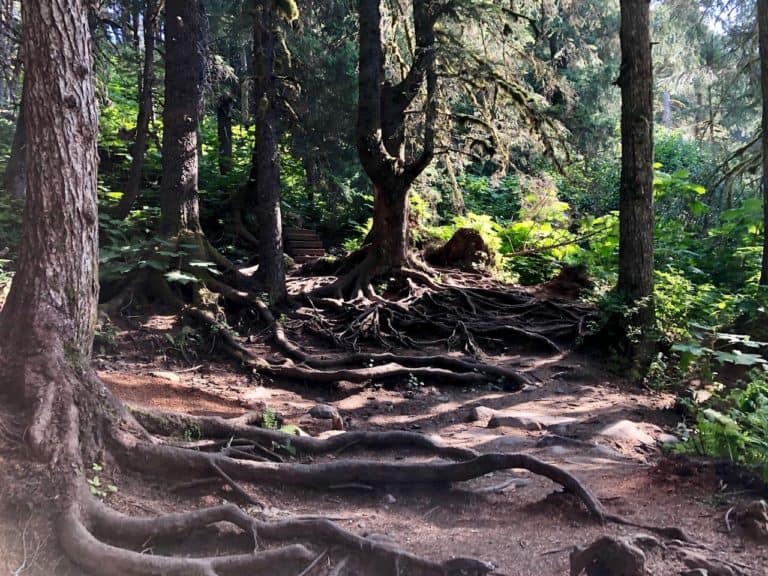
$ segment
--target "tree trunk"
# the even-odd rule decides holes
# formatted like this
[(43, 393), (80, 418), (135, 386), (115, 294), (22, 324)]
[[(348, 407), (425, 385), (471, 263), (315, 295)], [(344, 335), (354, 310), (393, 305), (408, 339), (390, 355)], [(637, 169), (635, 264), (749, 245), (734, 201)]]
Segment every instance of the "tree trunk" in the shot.
[(255, 78), (256, 124), (257, 128), (255, 148), (257, 164), (257, 194), (259, 229), (259, 279), (265, 284), (271, 305), (282, 303), (286, 297), (284, 260), (283, 255), (279, 171), (279, 161), (276, 132), (276, 89), (274, 73), (276, 23), (272, 0), (260, 0), (254, 24), (254, 69), (257, 73)]
[[(143, 70), (139, 77), (140, 93), (139, 106), (132, 162), (125, 191), (115, 211), (115, 216), (122, 219), (127, 216), (139, 195), (142, 181), (144, 159), (147, 146), (150, 120), (152, 116), (153, 98), (152, 92), (155, 78), (154, 71), (154, 62), (156, 27), (159, 14), (158, 0), (147, 0), (144, 17), (144, 55)], [(138, 18), (136, 23), (138, 27)]]
[[(357, 147), (364, 169), (374, 184), (374, 224), (371, 236), (373, 251), (377, 259), (376, 269), (383, 271), (390, 267), (399, 268), (408, 263), (408, 192), (412, 183), (432, 160), (434, 143), (434, 107), (436, 87), (435, 60), (435, 28), (436, 16), (431, 10), (432, 5), (424, 0), (415, 0), (413, 12), (416, 46), (412, 66), (401, 82), (393, 85), (385, 80), (380, 0), (358, 0), (360, 26), (359, 45), (359, 93), (357, 135)], [(405, 113), (427, 81), (427, 110), (424, 126), (424, 147), (420, 154), (410, 159), (406, 157)]]
[[(33, 449), (42, 457), (67, 450), (65, 440), (55, 436), (61, 414), (73, 406), (73, 389), (62, 387), (66, 375), (82, 374), (89, 370), (98, 291), (97, 271), (98, 253), (96, 180), (98, 163), (97, 148), (98, 114), (94, 95), (87, 12), (83, 0), (25, 0), (22, 5), (24, 21), (25, 85), (25, 123), (29, 158), (45, 160), (27, 163), (27, 192), (23, 233), (17, 272), (0, 319), (0, 344), (13, 346), (1, 355), (4, 373), (1, 380), (21, 402), (34, 410), (36, 418), (27, 435)], [(85, 435), (87, 423), (85, 416), (81, 421)], [(51, 42), (51, 30), (60, 41)]]
[(764, 218), (763, 225), (764, 241), (761, 271), (760, 284), (768, 287), (768, 0), (758, 0), (758, 23), (761, 70), (761, 86), (763, 99), (762, 104), (762, 126), (763, 130), (761, 139), (762, 149), (762, 160), (763, 166), (762, 183), (764, 202)]
[(671, 110), (671, 96), (670, 92), (666, 91), (662, 95), (662, 124), (667, 128), (671, 128), (671, 119), (672, 115)]
[(252, 88), (252, 81), (247, 77), (249, 74), (249, 60), (246, 46), (242, 46), (241, 55), (242, 66), (245, 71), (245, 77), (240, 84), (241, 122), (246, 127), (251, 125), (251, 114), (250, 95)]
[(409, 254), (409, 211), (408, 190), (399, 189), (382, 191), (378, 186), (374, 186), (374, 209), (373, 226), (370, 236), (373, 250), (376, 256), (377, 267), (383, 270), (403, 268), (407, 266)]
[(700, 90), (697, 90), (696, 95), (696, 100), (697, 104), (695, 110), (695, 138), (700, 144), (703, 140), (705, 128), (704, 126), (703, 111), (703, 96)]
[(198, 177), (197, 130), (201, 104), (202, 84), (204, 76), (203, 31), (203, 12), (198, 0), (166, 0), (165, 102), (163, 113), (163, 152), (161, 190), (161, 233), (170, 238), (184, 232), (200, 233), (198, 194)]
[(233, 154), (232, 129), (232, 124), (233, 100), (227, 93), (218, 99), (216, 110), (217, 116), (217, 128), (218, 148), (219, 156), (218, 161), (220, 174), (225, 175), (231, 171)]
[(622, 62), (619, 82), (622, 96), (621, 132), (622, 136), (622, 163), (620, 193), (620, 233), (618, 290), (629, 305), (635, 305), (643, 299), (647, 299), (636, 319), (642, 327), (648, 327), (653, 319), (653, 308), (649, 298), (653, 295), (654, 267), (653, 240), (654, 216), (653, 191), (653, 131), (652, 60), (649, 22), (650, 18), (650, 0), (621, 0), (621, 34)]
[[(25, 116), (25, 97), (22, 95), (10, 156), (8, 161), (3, 179), (4, 186), (7, 194), (20, 199), (25, 197), (26, 191), (26, 139)], [(28, 84), (25, 77), (24, 85)]]

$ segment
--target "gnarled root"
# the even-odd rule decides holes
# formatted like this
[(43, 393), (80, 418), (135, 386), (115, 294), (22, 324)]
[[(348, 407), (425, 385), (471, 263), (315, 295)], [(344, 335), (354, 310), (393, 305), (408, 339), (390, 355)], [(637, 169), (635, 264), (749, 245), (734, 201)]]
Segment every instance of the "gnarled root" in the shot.
[[(322, 383), (337, 382), (341, 380), (358, 383), (408, 376), (438, 380), (443, 383), (451, 383), (463, 385), (476, 385), (488, 382), (502, 382), (507, 389), (518, 389), (528, 382), (525, 376), (513, 370), (499, 366), (444, 356), (417, 356), (386, 354), (356, 354), (340, 359), (319, 359), (305, 353), (288, 339), (283, 328), (276, 320), (265, 304), (249, 292), (234, 289), (217, 281), (210, 281), (211, 288), (231, 300), (241, 304), (254, 306), (272, 329), (275, 341), (286, 356), (301, 363), (295, 365), (291, 360), (281, 364), (270, 363), (256, 356), (227, 328), (212, 313), (193, 307), (187, 308), (187, 314), (216, 331), (222, 338), (225, 350), (240, 361), (261, 373), (280, 378)], [(364, 368), (343, 368), (354, 363), (369, 364)], [(379, 365), (374, 365), (378, 362), (386, 362)]]
[[(250, 516), (234, 505), (225, 505), (189, 512), (142, 518), (131, 517), (118, 513), (91, 499), (88, 512), (94, 531), (122, 541), (139, 544), (154, 540), (166, 540), (205, 526), (228, 521), (254, 537), (254, 554), (248, 555), (228, 556), (204, 560), (214, 565), (214, 573), (221, 573), (235, 567), (255, 570), (257, 566), (269, 566), (263, 562), (282, 562), (273, 567), (268, 573), (297, 573), (296, 565), (308, 564), (315, 558), (305, 547), (298, 545), (288, 546), (274, 550), (259, 551), (262, 541), (277, 541), (308, 540), (328, 548), (340, 548), (350, 555), (366, 557), (372, 555), (380, 561), (396, 563), (408, 573), (426, 576), (458, 576), (456, 558), (443, 564), (425, 559), (404, 550), (395, 544), (358, 536), (327, 520), (321, 519), (292, 519), (277, 521), (261, 521)], [(470, 567), (477, 571), (472, 574), (485, 574), (493, 568), (481, 561), (463, 557), (463, 568)], [(285, 561), (290, 562), (289, 566), (282, 566)], [(244, 565), (249, 560), (251, 565)]]
[(378, 448), (412, 448), (453, 460), (449, 462), (384, 463), (375, 461), (336, 461), (311, 464), (272, 462), (243, 461), (217, 453), (192, 452), (174, 446), (131, 442), (124, 446), (130, 457), (127, 461), (148, 471), (171, 468), (185, 472), (204, 473), (215, 464), (236, 480), (266, 482), (315, 487), (325, 487), (348, 483), (359, 483), (369, 485), (396, 484), (452, 483), (470, 480), (495, 471), (513, 469), (525, 469), (550, 479), (581, 499), (591, 514), (602, 523), (605, 513), (598, 500), (577, 478), (563, 469), (526, 454), (480, 454), (471, 449), (450, 447), (419, 434), (404, 432), (348, 432), (323, 440), (297, 436), (273, 430), (266, 430), (238, 422), (212, 417), (165, 414), (134, 408), (135, 418), (150, 430), (171, 434), (193, 427), (205, 436), (239, 438), (274, 445), (291, 445), (295, 449), (315, 454), (330, 453), (353, 447)]
[(132, 576), (211, 576), (249, 572), (285, 575), (294, 575), (315, 556), (304, 546), (296, 544), (281, 548), (254, 553), (195, 558), (182, 558), (147, 554), (107, 543), (99, 539), (94, 533), (110, 540), (127, 540), (126, 536), (137, 535), (139, 526), (144, 530), (144, 539), (133, 543), (146, 545), (154, 536), (177, 537), (189, 532), (228, 519), (200, 511), (182, 515), (173, 515), (134, 519), (110, 510), (89, 498), (86, 503), (72, 502), (60, 517), (57, 528), (62, 548), (74, 562), (94, 575), (110, 576), (117, 574)]
[[(406, 266), (394, 269), (384, 268), (378, 264), (373, 252), (369, 251), (364, 259), (348, 273), (306, 295), (306, 299), (315, 310), (319, 307), (339, 313), (338, 325), (348, 327), (341, 331), (323, 330), (334, 335), (334, 340), (346, 342), (351, 348), (356, 348), (358, 340), (367, 339), (386, 345), (391, 343), (408, 347), (418, 347), (418, 333), (429, 334), (454, 341), (458, 332), (463, 336), (463, 347), (474, 355), (482, 354), (476, 341), (501, 338), (505, 341), (531, 345), (553, 353), (560, 353), (560, 347), (555, 340), (559, 338), (575, 339), (582, 336), (585, 317), (590, 309), (575, 303), (559, 303), (542, 300), (531, 292), (487, 281), (482, 285), (455, 283), (453, 279), (463, 280), (471, 275), (441, 270), (447, 279), (439, 282), (433, 279), (436, 271), (420, 266), (415, 259)], [(397, 296), (392, 300), (378, 295), (371, 284), (379, 277), (395, 279)]]

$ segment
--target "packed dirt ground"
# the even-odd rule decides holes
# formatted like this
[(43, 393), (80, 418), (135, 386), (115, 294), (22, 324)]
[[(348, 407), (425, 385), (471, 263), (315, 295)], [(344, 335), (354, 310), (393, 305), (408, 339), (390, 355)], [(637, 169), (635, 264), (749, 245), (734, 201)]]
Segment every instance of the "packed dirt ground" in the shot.
[[(97, 345), (96, 364), (102, 379), (120, 398), (130, 403), (203, 415), (237, 416), (246, 411), (268, 407), (276, 417), (310, 435), (336, 435), (340, 420), (346, 430), (408, 430), (439, 436), (447, 443), (486, 452), (526, 452), (571, 471), (594, 492), (610, 511), (640, 523), (681, 527), (706, 547), (706, 553), (743, 566), (748, 574), (768, 575), (768, 548), (746, 539), (728, 515), (733, 506), (761, 495), (730, 466), (670, 456), (664, 448), (676, 441), (680, 419), (673, 396), (636, 387), (600, 369), (594, 360), (572, 352), (538, 356), (504, 355), (499, 361), (526, 372), (532, 383), (519, 392), (505, 392), (491, 385), (467, 388), (402, 378), (382, 387), (340, 382), (330, 386), (278, 382), (244, 371), (225, 358), (194, 354), (194, 346), (178, 338), (180, 327), (174, 317), (153, 316), (133, 319), (133, 329), (117, 328)], [(252, 511), (273, 516), (328, 516), (358, 534), (377, 534), (400, 542), (409, 550), (435, 560), (471, 555), (494, 563), (495, 573), (513, 576), (551, 576), (568, 574), (571, 547), (588, 544), (604, 534), (637, 535), (640, 529), (595, 523), (581, 504), (548, 480), (522, 471), (499, 472), (452, 487), (372, 487), (357, 483), (320, 490), (245, 484), (249, 493), (267, 508)], [(20, 576), (80, 574), (58, 551), (52, 535), (43, 528), (55, 508), (39, 471), (27, 461), (22, 444), (11, 434), (0, 434), (0, 574)], [(114, 485), (116, 491), (106, 490), (104, 497), (114, 508), (137, 515), (208, 506), (227, 500), (246, 505), (220, 478), (193, 484), (180, 477), (175, 484), (124, 475), (115, 476), (108, 461), (92, 475), (104, 486)], [(674, 575), (686, 570), (675, 555), (657, 551), (649, 555), (649, 575)], [(213, 545), (210, 533), (191, 536), (177, 552), (195, 554)], [(356, 453), (343, 456), (384, 460), (414, 456), (401, 452)], [(326, 558), (308, 573), (317, 576), (333, 573)]]

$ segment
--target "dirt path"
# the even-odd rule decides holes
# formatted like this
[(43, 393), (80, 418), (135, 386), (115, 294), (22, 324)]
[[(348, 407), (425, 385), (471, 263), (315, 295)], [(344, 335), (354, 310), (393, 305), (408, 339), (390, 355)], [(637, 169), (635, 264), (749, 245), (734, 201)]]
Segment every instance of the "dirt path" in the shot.
[[(767, 572), (768, 552), (725, 533), (724, 515), (737, 496), (709, 469), (663, 464), (658, 444), (674, 431), (679, 417), (673, 412), (674, 397), (610, 384), (616, 379), (588, 367), (590, 360), (574, 356), (519, 361), (539, 383), (519, 393), (512, 394), (494, 390), (412, 385), (405, 381), (390, 388), (339, 384), (338, 389), (297, 387), (285, 388), (266, 382), (256, 385), (248, 378), (214, 367), (178, 375), (179, 382), (158, 382), (155, 376), (137, 378), (123, 372), (101, 374), (107, 383), (124, 399), (161, 408), (236, 415), (246, 408), (267, 405), (312, 435), (332, 434), (329, 421), (313, 419), (307, 412), (319, 402), (336, 406), (348, 430), (377, 429), (400, 429), (438, 435), (450, 443), (486, 451), (525, 451), (575, 472), (612, 510), (640, 522), (682, 527), (718, 552)], [(502, 574), (547, 576), (567, 573), (568, 553), (551, 551), (589, 542), (602, 534), (635, 534), (638, 530), (594, 525), (572, 501), (552, 493), (558, 489), (549, 481), (524, 473), (504, 472), (485, 477), (454, 490), (428, 488), (319, 491), (313, 492), (251, 487), (257, 498), (288, 514), (318, 514), (349, 519), (346, 525), (362, 532), (377, 532), (405, 542), (410, 549), (438, 559), (468, 553), (494, 561)], [(473, 409), (480, 406), (495, 410), (500, 426), (489, 427), (487, 417), (469, 423)], [(516, 480), (498, 491), (478, 492)], [(383, 459), (390, 455), (366, 453), (365, 458)], [(614, 428), (608, 436), (599, 433)]]
[[(125, 401), (200, 414), (237, 415), (250, 408), (267, 406), (312, 435), (333, 434), (328, 420), (315, 420), (307, 412), (320, 402), (337, 408), (348, 430), (401, 429), (439, 435), (451, 444), (501, 452), (525, 451), (573, 471), (612, 511), (641, 522), (683, 527), (720, 556), (752, 566), (755, 574), (768, 574), (768, 551), (725, 532), (724, 514), (742, 495), (738, 486), (724, 485), (711, 468), (677, 464), (660, 456), (659, 441), (671, 441), (678, 418), (671, 409), (674, 398), (615, 384), (615, 379), (595, 369), (589, 360), (573, 355), (517, 360), (537, 382), (518, 394), (489, 389), (460, 389), (397, 381), (390, 387), (363, 387), (340, 382), (335, 388), (283, 386), (243, 374), (226, 362), (177, 366), (145, 345), (120, 356), (121, 360), (102, 358), (97, 361), (104, 382)], [(381, 533), (403, 543), (410, 550), (438, 560), (458, 555), (471, 555), (495, 562), (499, 574), (549, 576), (568, 574), (568, 549), (575, 544), (587, 544), (603, 534), (636, 534), (640, 530), (594, 524), (578, 506), (548, 481), (521, 471), (497, 473), (454, 488), (363, 488), (322, 491), (284, 489), (254, 485), (247, 488), (278, 515), (327, 515), (359, 533)], [(121, 488), (110, 503), (135, 514), (215, 504), (232, 493), (212, 487), (178, 492), (127, 476), (107, 479)], [(25, 518), (16, 510), (12, 519), (0, 522), (0, 575), (7, 563), (9, 575), (22, 563), (22, 535), (17, 525)], [(72, 574), (50, 552), (17, 574)], [(681, 567), (654, 554), (650, 574), (678, 574)], [(28, 549), (38, 545), (50, 548), (50, 542), (34, 542), (29, 529), (24, 538)], [(495, 410), (495, 421), (489, 424), (490, 411), (476, 409), (479, 420), (469, 421), (474, 408)], [(402, 455), (365, 453), (365, 458), (384, 459)]]

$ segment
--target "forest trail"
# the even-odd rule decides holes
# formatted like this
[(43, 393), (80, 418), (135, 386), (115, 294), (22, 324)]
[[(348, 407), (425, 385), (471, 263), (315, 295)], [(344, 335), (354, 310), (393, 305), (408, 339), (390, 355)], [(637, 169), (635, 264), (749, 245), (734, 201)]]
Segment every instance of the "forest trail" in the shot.
[[(474, 388), (427, 385), (405, 379), (384, 387), (340, 383), (335, 387), (288, 385), (244, 373), (227, 361), (199, 360), (181, 366), (166, 355), (168, 340), (162, 335), (173, 327), (161, 316), (147, 321), (143, 330), (117, 332), (119, 355), (101, 354), (95, 360), (101, 378), (113, 392), (129, 403), (202, 415), (234, 416), (266, 406), (307, 433), (323, 437), (336, 433), (330, 420), (314, 419), (308, 412), (319, 403), (337, 409), (347, 430), (406, 430), (437, 435), (451, 445), (474, 448), (482, 452), (525, 452), (568, 469), (587, 485), (611, 511), (638, 522), (681, 527), (720, 556), (752, 566), (755, 574), (768, 574), (768, 551), (727, 533), (724, 518), (730, 506), (750, 494), (716, 474), (712, 466), (679, 463), (663, 456), (659, 443), (672, 440), (679, 417), (673, 410), (674, 395), (643, 390), (622, 383), (596, 366), (592, 359), (573, 354), (504, 357), (504, 362), (524, 371), (534, 383), (513, 394), (485, 386)], [(634, 535), (642, 530), (594, 523), (576, 501), (562, 495), (552, 482), (521, 470), (491, 474), (453, 487), (340, 487), (329, 491), (245, 484), (256, 500), (267, 503), (274, 516), (321, 515), (337, 519), (353, 532), (382, 534), (427, 557), (437, 559), (468, 554), (495, 563), (498, 573), (513, 576), (551, 576), (568, 574), (568, 550), (575, 544), (588, 544), (603, 534)], [(211, 490), (211, 484), (191, 488), (150, 485), (128, 476), (106, 479), (120, 488), (108, 501), (118, 509), (136, 514), (187, 509), (237, 497), (226, 487)], [(652, 553), (650, 575), (678, 574), (683, 567)], [(19, 574), (77, 574), (40, 559), (42, 572), (33, 566)], [(16, 542), (22, 537), (12, 523), (0, 521), (0, 542)], [(379, 460), (408, 457), (400, 450), (395, 453), (354, 453), (346, 456)], [(5, 552), (9, 569), (20, 564), (20, 547)], [(181, 551), (197, 551), (202, 543), (190, 538)]]

